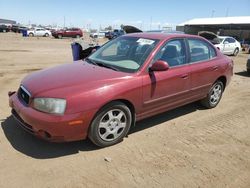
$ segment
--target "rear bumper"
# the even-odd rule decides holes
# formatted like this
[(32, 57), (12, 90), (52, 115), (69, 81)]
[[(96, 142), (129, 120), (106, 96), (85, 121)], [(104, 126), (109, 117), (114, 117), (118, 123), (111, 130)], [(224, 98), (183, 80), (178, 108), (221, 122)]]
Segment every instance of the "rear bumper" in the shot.
[[(87, 113), (65, 114), (63, 116), (59, 116), (43, 113), (36, 110), (30, 107), (24, 106), (19, 100), (16, 93), (12, 94), (9, 99), (9, 105), (12, 109), (12, 114), (14, 118), (18, 121), (20, 126), (25, 130), (31, 134), (43, 139), (53, 142), (63, 142), (81, 140), (86, 138), (88, 131), (88, 127), (91, 121), (91, 116)], [(73, 124), (72, 122), (78, 122)]]

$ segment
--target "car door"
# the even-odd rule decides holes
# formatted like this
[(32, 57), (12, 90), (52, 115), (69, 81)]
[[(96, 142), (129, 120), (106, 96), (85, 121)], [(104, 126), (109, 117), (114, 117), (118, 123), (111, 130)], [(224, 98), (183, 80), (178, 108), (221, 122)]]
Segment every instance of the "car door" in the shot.
[(229, 45), (230, 50), (230, 54), (233, 54), (236, 48), (237, 48), (237, 44), (235, 39), (233, 38), (229, 38), (229, 42), (230, 46)]
[(173, 39), (165, 44), (156, 55), (153, 61), (162, 60), (168, 63), (170, 68), (167, 71), (151, 72), (143, 76), (143, 107), (144, 113), (153, 114), (157, 113), (163, 109), (169, 109), (184, 103), (188, 100), (189, 96), (190, 80), (190, 70), (188, 64), (187, 65), (186, 47), (184, 39)]
[(42, 29), (36, 29), (35, 32), (35, 36), (42, 36), (42, 32), (43, 34)]
[(216, 52), (214, 48), (209, 43), (202, 39), (192, 38), (187, 39), (187, 41), (189, 48), (189, 61), (191, 73), (191, 94), (193, 99), (199, 99), (203, 96), (206, 96), (213, 83), (218, 77), (220, 73), (219, 72), (219, 67), (220, 61), (216, 56)]
[(230, 40), (231, 39), (227, 38), (223, 41), (223, 52), (229, 54), (231, 53), (231, 47)]
[(68, 36), (70, 37), (74, 37), (74, 32), (72, 28), (70, 30), (69, 28)]

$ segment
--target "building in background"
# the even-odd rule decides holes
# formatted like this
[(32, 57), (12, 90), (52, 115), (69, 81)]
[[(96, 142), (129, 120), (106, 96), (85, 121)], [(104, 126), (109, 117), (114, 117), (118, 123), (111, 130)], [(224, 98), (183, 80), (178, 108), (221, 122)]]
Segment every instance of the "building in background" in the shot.
[(7, 25), (11, 25), (16, 24), (16, 21), (13, 20), (3, 19), (0, 18), (0, 25), (3, 24)]
[(207, 18), (199, 18), (190, 20), (180, 24), (176, 26), (176, 30), (184, 32), (188, 34), (198, 34), (199, 31), (209, 31), (222, 36), (232, 36), (236, 38), (238, 40), (242, 40), (248, 38), (250, 38), (250, 16), (242, 16), (240, 17), (227, 17)]

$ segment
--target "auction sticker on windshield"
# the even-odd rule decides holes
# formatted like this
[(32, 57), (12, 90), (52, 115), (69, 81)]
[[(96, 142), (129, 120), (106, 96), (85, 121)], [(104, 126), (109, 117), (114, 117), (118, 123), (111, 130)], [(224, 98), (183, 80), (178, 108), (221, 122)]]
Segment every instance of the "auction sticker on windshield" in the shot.
[(136, 41), (139, 43), (141, 44), (139, 45), (151, 45), (156, 41), (148, 39), (141, 38)]

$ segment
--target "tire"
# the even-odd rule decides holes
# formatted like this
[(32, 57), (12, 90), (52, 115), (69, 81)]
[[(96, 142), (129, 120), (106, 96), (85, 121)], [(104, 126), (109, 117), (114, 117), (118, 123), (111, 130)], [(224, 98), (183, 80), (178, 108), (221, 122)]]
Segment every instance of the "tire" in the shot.
[(250, 69), (247, 69), (247, 72), (249, 76), (250, 74)]
[(235, 48), (234, 52), (233, 53), (234, 56), (237, 56), (239, 52), (239, 48)]
[(105, 147), (113, 145), (118, 143), (122, 141), (123, 139), (127, 134), (131, 126), (132, 122), (132, 117), (130, 109), (124, 104), (120, 102), (114, 102), (107, 105), (100, 110), (95, 117), (90, 126), (88, 136), (91, 141), (96, 145), (100, 147)]
[(50, 35), (47, 33), (46, 32), (44, 36), (47, 37)]
[(33, 33), (29, 33), (29, 37), (34, 37), (34, 34)]
[(62, 35), (60, 33), (58, 36), (59, 39), (62, 39)]
[(76, 38), (80, 38), (80, 35), (76, 35)]
[(216, 107), (220, 101), (224, 90), (224, 84), (219, 80), (217, 80), (213, 85), (210, 90), (206, 98), (205, 98), (200, 101), (203, 106), (209, 109), (212, 108)]

